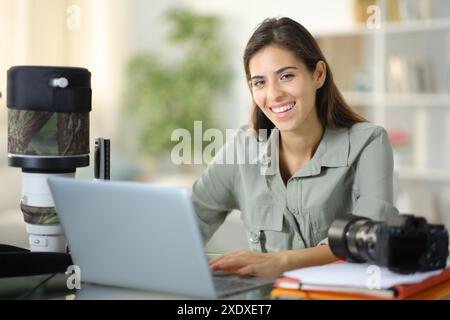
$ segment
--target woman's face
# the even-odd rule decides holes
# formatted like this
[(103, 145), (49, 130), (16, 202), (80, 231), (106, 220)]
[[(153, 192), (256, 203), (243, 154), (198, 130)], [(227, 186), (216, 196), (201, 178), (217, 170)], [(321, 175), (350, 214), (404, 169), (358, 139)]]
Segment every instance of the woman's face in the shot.
[(310, 72), (302, 61), (295, 56), (295, 54), (288, 50), (276, 45), (270, 45), (258, 51), (249, 61), (250, 82), (253, 99), (256, 104), (281, 132), (294, 131), (301, 131), (302, 126), (306, 126), (308, 120), (318, 120), (316, 109), (316, 92), (323, 84), (325, 76), (324, 70), (325, 66), (323, 62), (319, 62), (314, 73)]

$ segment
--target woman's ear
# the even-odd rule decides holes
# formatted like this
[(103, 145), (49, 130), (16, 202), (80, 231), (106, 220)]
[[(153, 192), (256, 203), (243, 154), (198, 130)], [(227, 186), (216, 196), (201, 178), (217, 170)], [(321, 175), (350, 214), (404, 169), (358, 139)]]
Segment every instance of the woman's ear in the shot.
[(321, 60), (317, 62), (316, 67), (314, 74), (314, 80), (316, 84), (316, 88), (319, 89), (322, 87), (326, 79), (326, 65), (324, 61)]

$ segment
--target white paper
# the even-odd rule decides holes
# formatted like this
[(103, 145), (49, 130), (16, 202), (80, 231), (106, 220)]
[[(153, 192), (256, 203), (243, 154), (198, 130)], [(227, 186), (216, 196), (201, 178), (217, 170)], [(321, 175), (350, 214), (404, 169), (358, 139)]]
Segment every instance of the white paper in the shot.
[[(302, 268), (284, 273), (284, 276), (299, 279), (302, 284), (315, 285), (341, 286), (356, 287), (372, 289), (386, 289), (398, 284), (409, 284), (418, 283), (432, 276), (440, 274), (443, 270), (439, 270), (408, 275), (404, 275), (391, 272), (386, 268), (366, 263), (361, 264), (344, 262), (345, 263), (335, 263), (321, 266)], [(446, 266), (449, 267), (449, 261)]]

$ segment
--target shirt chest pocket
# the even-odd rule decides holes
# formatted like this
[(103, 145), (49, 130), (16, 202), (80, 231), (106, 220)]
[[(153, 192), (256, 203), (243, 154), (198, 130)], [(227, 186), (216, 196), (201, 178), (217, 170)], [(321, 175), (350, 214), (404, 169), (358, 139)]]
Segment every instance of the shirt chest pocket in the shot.
[(309, 247), (317, 246), (319, 243), (321, 241), (328, 237), (328, 231), (330, 226), (335, 218), (334, 210), (326, 206), (314, 206), (306, 209), (307, 216), (307, 220), (308, 220), (306, 225), (307, 229), (303, 231), (307, 236), (305, 240), (308, 242)]
[(251, 210), (249, 214), (244, 217), (244, 222), (247, 229), (247, 237), (249, 249), (253, 251), (264, 252), (269, 252), (282, 250), (286, 248), (287, 244), (287, 238), (285, 232), (283, 232), (283, 216), (282, 212), (276, 212), (272, 204), (266, 203), (259, 203)]

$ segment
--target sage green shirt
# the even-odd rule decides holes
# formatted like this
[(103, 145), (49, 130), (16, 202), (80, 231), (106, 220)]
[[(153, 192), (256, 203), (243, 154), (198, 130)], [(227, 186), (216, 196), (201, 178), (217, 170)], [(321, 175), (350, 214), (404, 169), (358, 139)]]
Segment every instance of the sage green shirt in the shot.
[(326, 128), (322, 139), (312, 159), (289, 179), (286, 185), (283, 181), (278, 166), (278, 151), (279, 131), (274, 129), (269, 138), (259, 142), (254, 135), (243, 129), (239, 130), (232, 141), (228, 141), (193, 186), (192, 199), (204, 241), (207, 242), (233, 209), (238, 209), (247, 231), (248, 244), (251, 250), (265, 252), (311, 247), (326, 242), (329, 227), (336, 218), (350, 213), (371, 218), (375, 220), (384, 220), (398, 212), (393, 205), (393, 155), (386, 131), (381, 127), (368, 123), (358, 123), (347, 129), (332, 129)]

